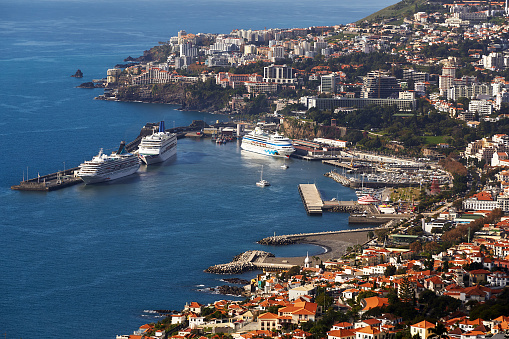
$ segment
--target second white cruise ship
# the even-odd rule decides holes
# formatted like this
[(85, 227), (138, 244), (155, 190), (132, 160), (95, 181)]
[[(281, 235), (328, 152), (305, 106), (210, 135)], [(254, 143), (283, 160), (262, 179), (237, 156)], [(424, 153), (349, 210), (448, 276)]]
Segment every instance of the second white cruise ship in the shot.
[(275, 157), (289, 157), (295, 150), (290, 140), (282, 136), (277, 133), (273, 134), (264, 133), (258, 126), (250, 133), (245, 135), (242, 140), (241, 148), (244, 150)]
[(103, 154), (102, 149), (100, 150), (99, 154), (92, 159), (81, 164), (77, 174), (86, 184), (98, 183), (118, 179), (133, 174), (140, 168), (140, 161), (137, 155), (125, 152), (125, 143), (122, 142), (117, 152), (110, 155)]
[(175, 133), (165, 132), (164, 121), (161, 121), (159, 127), (159, 132), (143, 137), (139, 146), (138, 153), (141, 160), (148, 165), (164, 161), (176, 154), (177, 148), (177, 137)]

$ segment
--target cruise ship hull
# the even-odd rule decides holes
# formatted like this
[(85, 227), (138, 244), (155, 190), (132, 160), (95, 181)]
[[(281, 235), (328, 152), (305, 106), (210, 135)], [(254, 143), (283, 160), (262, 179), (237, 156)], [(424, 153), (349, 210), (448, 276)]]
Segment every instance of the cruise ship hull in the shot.
[(291, 140), (280, 135), (276, 132), (275, 134), (264, 133), (258, 126), (255, 130), (243, 137), (241, 145), (241, 149), (252, 152), (273, 157), (289, 157), (295, 150), (291, 142)]
[(288, 157), (293, 153), (293, 151), (289, 152), (289, 151), (280, 150), (276, 149), (268, 149), (255, 146), (248, 144), (247, 144), (243, 142), (241, 145), (241, 149), (252, 152), (264, 155), (275, 157), (279, 157), (283, 158)]
[(108, 173), (99, 174), (95, 175), (80, 175), (85, 184), (91, 184), (109, 181), (119, 179), (136, 173), (139, 168), (140, 164), (138, 162), (138, 165)]
[(170, 144), (172, 145), (168, 145), (166, 149), (162, 152), (157, 154), (140, 153), (139, 156), (142, 161), (147, 165), (163, 162), (170, 158), (176, 154), (177, 150), (176, 144)]

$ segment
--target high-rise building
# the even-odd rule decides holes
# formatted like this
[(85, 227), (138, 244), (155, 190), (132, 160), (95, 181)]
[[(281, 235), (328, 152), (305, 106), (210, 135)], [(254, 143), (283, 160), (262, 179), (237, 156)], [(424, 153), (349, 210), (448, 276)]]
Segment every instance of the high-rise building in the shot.
[(401, 87), (398, 83), (395, 77), (384, 74), (381, 71), (369, 72), (364, 78), (363, 81), (363, 88), (361, 94), (362, 98), (388, 98), (392, 96), (397, 96), (400, 91), (401, 91)]
[(264, 67), (264, 71), (263, 82), (272, 82), (282, 84), (289, 84), (298, 82), (293, 76), (293, 69), (285, 65), (273, 65)]
[(180, 57), (196, 57), (198, 54), (197, 48), (193, 47), (192, 43), (188, 42), (186, 43), (184, 43), (180, 44)]
[(276, 46), (271, 47), (271, 51), (270, 49), (272, 61), (274, 61), (274, 62), (279, 59), (284, 59), (285, 54), (285, 50), (283, 46), (279, 45), (274, 45)]
[(336, 88), (339, 81), (339, 76), (333, 73), (327, 75), (323, 75), (321, 78), (321, 92), (326, 93), (336, 93)]

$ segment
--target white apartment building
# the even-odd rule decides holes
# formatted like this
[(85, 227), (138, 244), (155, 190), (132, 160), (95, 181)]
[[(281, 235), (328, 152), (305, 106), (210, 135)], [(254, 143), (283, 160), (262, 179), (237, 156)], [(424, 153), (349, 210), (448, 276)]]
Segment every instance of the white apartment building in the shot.
[(271, 82), (279, 84), (292, 84), (297, 83), (297, 79), (293, 77), (293, 69), (285, 65), (273, 65), (264, 67), (264, 71), (263, 82)]
[(494, 209), (498, 208), (505, 212), (509, 210), (509, 196), (505, 195), (499, 195), (494, 199), (490, 193), (483, 191), (463, 201), (463, 208), (466, 210), (481, 210), (490, 211)]
[(491, 102), (486, 100), (471, 100), (469, 104), (469, 111), (472, 112), (478, 113), (481, 115), (491, 115), (493, 111), (493, 107)]

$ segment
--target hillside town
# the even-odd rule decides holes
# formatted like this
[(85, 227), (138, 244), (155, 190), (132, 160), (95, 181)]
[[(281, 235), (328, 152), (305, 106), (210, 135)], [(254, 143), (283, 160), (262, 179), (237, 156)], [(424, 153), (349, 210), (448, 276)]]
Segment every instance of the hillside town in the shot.
[(440, 337), (461, 338), (505, 338), (509, 325), (507, 314), (508, 291), (506, 287), (509, 277), (506, 270), (509, 266), (509, 242), (503, 236), (509, 228), (509, 218), (503, 218), (499, 223), (483, 225), (482, 231), (472, 236), (471, 242), (462, 242), (442, 252), (434, 252), (429, 249), (423, 251), (429, 254), (423, 258), (420, 248), (404, 249), (400, 247), (374, 246), (368, 244), (358, 252), (337, 261), (318, 262), (315, 258), (306, 257), (302, 264), (282, 273), (265, 272), (257, 275), (244, 289), (251, 295), (243, 301), (232, 301), (220, 300), (207, 306), (194, 301), (187, 304), (182, 312), (170, 315), (161, 322), (142, 325), (133, 335), (119, 335), (116, 339), (151, 338), (161, 338), (166, 337), (178, 339), (211, 337), (216, 338), (344, 338), (348, 339), (381, 338), (436, 338)]
[(352, 245), (342, 257), (328, 260), (309, 256), (287, 271), (262, 271), (242, 287), (245, 299), (241, 301), (222, 300), (206, 305), (191, 300), (181, 312), (162, 313), (164, 320), (143, 325), (131, 335), (118, 335), (117, 339), (154, 338), (194, 339), (214, 338), (339, 339), (392, 339), (409, 338), (502, 339), (509, 335), (509, 242), (509, 169), (509, 102), (508, 3), (493, 1), (403, 1), (391, 7), (394, 11), (346, 25), (285, 29), (235, 30), (228, 34), (189, 33), (184, 31), (146, 52), (143, 57), (126, 59), (127, 64), (110, 69), (104, 82), (105, 94), (99, 99), (177, 103), (188, 109), (203, 109), (231, 115), (236, 120), (274, 121), (306, 156), (333, 157), (335, 151), (352, 157), (351, 168), (357, 151), (384, 156), (411, 158), (433, 174), (422, 181), (415, 195), (392, 192), (386, 194), (387, 199), (373, 201), (380, 213), (390, 207), (393, 213), (404, 213), (405, 218), (370, 233), (364, 243)]
[[(242, 112), (253, 98), (263, 94), (267, 96), (276, 113), (293, 104), (300, 104), (303, 111), (313, 108), (337, 112), (362, 108), (369, 105), (397, 106), (400, 111), (411, 112), (427, 106), (465, 122), (468, 127), (475, 128), (483, 121), (494, 123), (507, 116), (498, 113), (509, 100), (505, 71), (507, 64), (507, 24), (504, 18), (507, 13), (506, 3), (465, 1), (460, 3), (429, 2), (416, 5), (428, 11), (419, 11), (400, 20), (363, 21), (345, 25), (288, 29), (236, 30), (228, 34), (187, 33), (183, 31), (137, 59), (130, 58), (125, 60), (139, 62), (108, 70), (105, 87), (112, 88), (160, 84), (204, 82), (208, 80), (221, 87), (234, 89), (239, 94), (230, 96), (228, 104), (220, 109), (226, 113)], [(362, 61), (369, 61), (369, 54), (383, 57), (376, 69)], [(257, 73), (239, 73), (239, 71), (257, 69)], [(144, 93), (144, 100), (154, 94)], [(114, 91), (110, 96), (119, 95)]]

